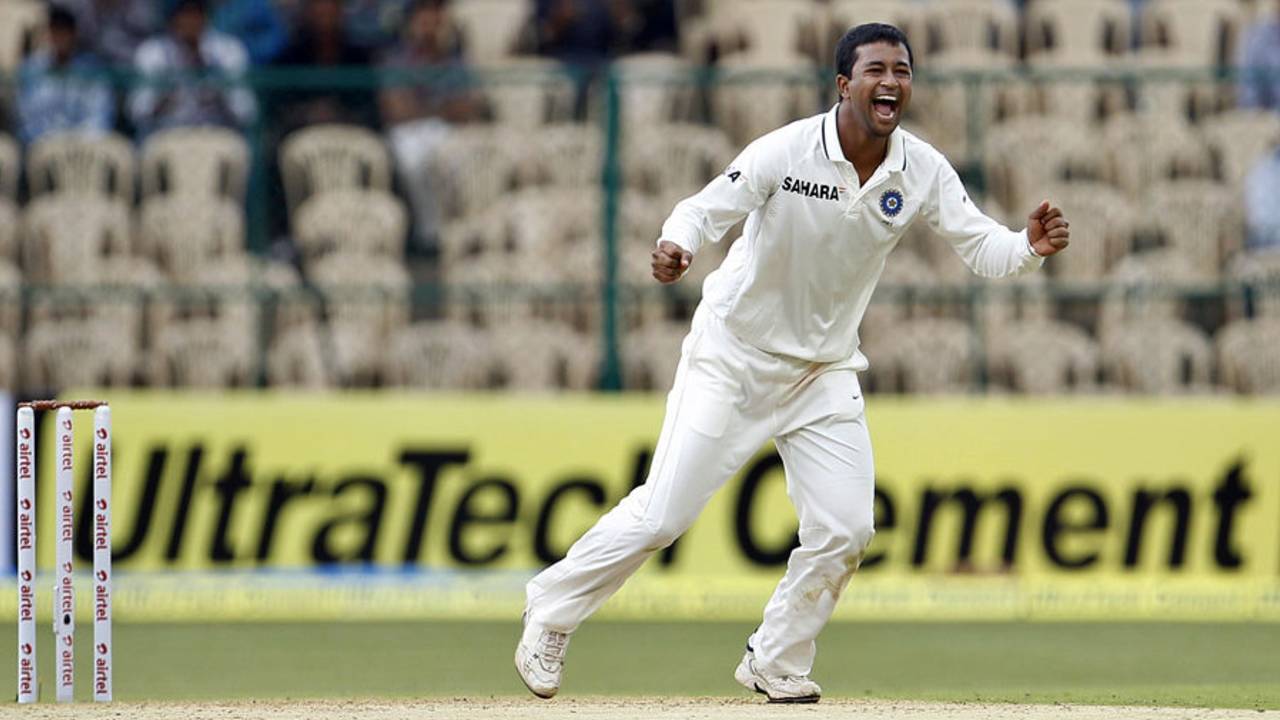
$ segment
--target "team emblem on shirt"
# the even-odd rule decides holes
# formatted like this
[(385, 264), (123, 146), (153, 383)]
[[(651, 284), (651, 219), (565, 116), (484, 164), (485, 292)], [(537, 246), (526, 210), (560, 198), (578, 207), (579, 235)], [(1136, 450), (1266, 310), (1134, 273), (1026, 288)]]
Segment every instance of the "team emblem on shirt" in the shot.
[(895, 217), (902, 211), (904, 203), (904, 198), (901, 192), (895, 189), (891, 189), (884, 192), (879, 199), (880, 208), (884, 215), (891, 218)]

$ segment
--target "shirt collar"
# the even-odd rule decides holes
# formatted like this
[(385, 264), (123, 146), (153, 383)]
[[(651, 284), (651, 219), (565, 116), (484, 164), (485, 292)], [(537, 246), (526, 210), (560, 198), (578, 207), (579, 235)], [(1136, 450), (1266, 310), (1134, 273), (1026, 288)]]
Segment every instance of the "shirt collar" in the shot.
[[(836, 116), (839, 106), (838, 101), (824, 117), (822, 141), (827, 157), (833, 162), (849, 162), (844, 155), (839, 140), (837, 128)], [(905, 134), (899, 126), (894, 130), (889, 139), (887, 155), (883, 164), (890, 173), (903, 173), (906, 168)]]

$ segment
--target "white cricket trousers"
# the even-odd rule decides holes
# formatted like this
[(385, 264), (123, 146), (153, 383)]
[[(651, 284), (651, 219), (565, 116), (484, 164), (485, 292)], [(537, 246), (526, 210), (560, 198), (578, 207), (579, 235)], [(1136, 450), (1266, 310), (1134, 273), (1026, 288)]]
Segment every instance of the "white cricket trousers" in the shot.
[(784, 464), (788, 494), (798, 514), (800, 546), (791, 552), (786, 572), (765, 609), (762, 623), (751, 639), (758, 667), (772, 675), (803, 675), (811, 672), (817, 639), (873, 536), (874, 470), (859, 381), (849, 364), (817, 364), (768, 354), (736, 338), (713, 312), (702, 306), (696, 312), (668, 399), (665, 419), (646, 482), (635, 489), (572, 546), (565, 558), (537, 575), (527, 585), (528, 625), (571, 633), (621, 587), (649, 556), (673, 543), (693, 523), (713, 494), (772, 437)]

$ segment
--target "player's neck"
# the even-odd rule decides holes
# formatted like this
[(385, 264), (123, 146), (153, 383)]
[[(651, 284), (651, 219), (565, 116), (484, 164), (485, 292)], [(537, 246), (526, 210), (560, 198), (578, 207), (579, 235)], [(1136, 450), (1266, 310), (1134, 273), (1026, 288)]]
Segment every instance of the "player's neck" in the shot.
[(853, 110), (846, 103), (842, 103), (837, 114), (837, 132), (841, 148), (845, 157), (854, 167), (858, 175), (860, 184), (865, 184), (878, 167), (883, 163), (888, 151), (888, 138), (874, 136), (861, 127), (853, 116)]

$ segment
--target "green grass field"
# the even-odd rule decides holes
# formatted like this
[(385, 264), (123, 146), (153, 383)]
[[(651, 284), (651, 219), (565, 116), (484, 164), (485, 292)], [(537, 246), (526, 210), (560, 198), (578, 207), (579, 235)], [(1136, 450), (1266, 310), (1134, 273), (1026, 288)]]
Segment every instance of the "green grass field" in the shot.
[[(929, 700), (1203, 706), (1280, 709), (1280, 624), (1038, 623), (845, 623), (829, 626), (821, 641), (815, 677), (823, 684), (826, 696)], [(514, 623), (433, 623), (235, 624), (211, 625), (116, 625), (116, 693), (119, 700), (172, 700), (345, 697), (500, 696), (525, 693), (510, 665), (518, 626)], [(591, 623), (576, 633), (569, 653), (564, 695), (746, 695), (730, 678), (750, 626), (737, 623)], [(41, 624), (41, 666), (45, 698), (51, 696), (49, 631)], [(78, 694), (88, 698), (88, 664), (78, 664)], [(79, 658), (88, 658), (91, 629), (85, 625), (79, 634)], [(14, 672), (4, 672), (0, 685), (5, 697), (14, 697)], [(4, 647), (13, 648), (15, 628), (6, 625), (0, 635)]]

